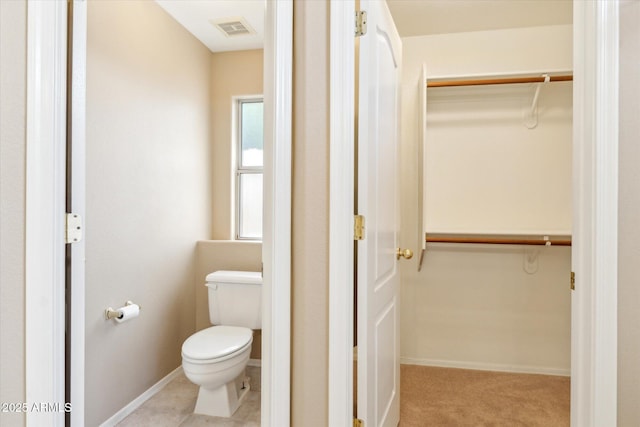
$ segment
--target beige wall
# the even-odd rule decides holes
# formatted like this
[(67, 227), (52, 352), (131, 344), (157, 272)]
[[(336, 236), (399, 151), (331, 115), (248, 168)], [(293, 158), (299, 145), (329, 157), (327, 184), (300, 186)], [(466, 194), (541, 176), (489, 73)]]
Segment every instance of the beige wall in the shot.
[[(211, 235), (210, 104), (211, 54), (205, 47), (164, 12), (154, 1), (89, 1), (88, 6), (87, 77), (87, 204), (86, 229), (86, 425), (97, 425), (107, 419), (181, 364), (181, 344), (195, 329), (195, 294), (193, 285), (196, 262), (196, 242)], [(140, 317), (119, 325), (104, 319), (104, 308), (122, 306), (128, 299), (141, 304)]]
[[(25, 176), (26, 75), (26, 1), (0, 1), (0, 187), (0, 402), (23, 402), (25, 398), (24, 377), (25, 373), (24, 352), (24, 276)], [(22, 425), (25, 421), (22, 413), (0, 413), (0, 425)]]
[[(205, 278), (209, 273), (220, 270), (261, 271), (262, 249), (262, 242), (236, 241), (214, 241), (208, 240), (197, 242), (197, 255), (194, 286), (195, 302), (195, 327), (196, 331), (212, 326), (209, 318), (208, 295)], [(252, 345), (251, 358), (256, 359), (261, 359), (261, 331), (254, 331), (254, 340)]]
[(638, 223), (638, 214), (640, 206), (640, 146), (638, 137), (640, 132), (640, 2), (627, 0), (621, 3), (620, 18), (620, 139), (619, 156), (620, 160), (619, 191), (619, 270), (618, 297), (619, 301), (618, 370), (618, 426), (623, 427), (640, 425), (640, 409), (637, 404), (640, 400), (640, 318), (638, 307), (640, 303), (640, 290), (637, 267), (640, 256), (640, 227)]
[[(463, 88), (436, 88), (428, 90), (427, 137), (424, 178), (425, 198), (424, 216), (427, 231), (486, 233), (496, 232), (571, 235), (572, 217), (572, 82), (560, 82), (547, 85), (539, 92), (537, 125), (531, 128), (533, 122), (525, 122), (523, 116), (530, 111), (534, 90), (532, 85), (487, 86)], [(449, 58), (429, 58), (429, 62)]]
[[(570, 358), (570, 296), (568, 282), (570, 251), (565, 248), (540, 248), (537, 273), (528, 275), (523, 269), (525, 248), (481, 247), (432, 245), (427, 251), (421, 273), (417, 271), (417, 258), (402, 264), (401, 356), (405, 363), (448, 365), (463, 367), (568, 373)], [(549, 180), (570, 193), (571, 91), (564, 87), (560, 99), (550, 99), (547, 89), (541, 93), (539, 127), (533, 130), (526, 129), (520, 115), (532, 98), (534, 88), (513, 88), (515, 96), (503, 89), (469, 89), (456, 93), (465, 103), (441, 92), (429, 91), (431, 137), (447, 142), (428, 146), (427, 191), (442, 197), (425, 206), (433, 228), (464, 228), (475, 231), (487, 231), (502, 227), (523, 229), (530, 223), (514, 213), (492, 212), (481, 218), (473, 204), (460, 205), (455, 213), (442, 208), (453, 203), (448, 199), (456, 190), (452, 187), (477, 183), (480, 172), (475, 166), (452, 168), (452, 164), (466, 157), (492, 162), (515, 156), (530, 161), (541, 156), (535, 150), (537, 134), (545, 134), (539, 148), (548, 150), (542, 154), (543, 164), (563, 158), (564, 170), (550, 176), (539, 175), (540, 181)], [(419, 111), (418, 84), (423, 62), (427, 64), (428, 76), (466, 75), (529, 71), (570, 70), (572, 66), (571, 25), (403, 38), (402, 161), (402, 222), (401, 245), (415, 250), (422, 247), (418, 227), (418, 183)], [(535, 173), (529, 173), (518, 186), (524, 198), (518, 193), (511, 198), (525, 201), (539, 193)], [(557, 215), (560, 228), (570, 228), (570, 213), (565, 202)], [(552, 138), (563, 147), (555, 154), (544, 138)], [(478, 144), (485, 144), (486, 152), (470, 153)], [(493, 132), (494, 138), (482, 140), (483, 132)], [(502, 135), (498, 123), (508, 124)], [(468, 191), (472, 199), (479, 191)], [(497, 197), (489, 192), (484, 198)], [(564, 123), (556, 129), (559, 120)], [(519, 218), (506, 224), (513, 217)]]
[(329, 185), (328, 144), (328, 45), (329, 39), (328, 24), (329, 2), (304, 1), (294, 3), (294, 37), (293, 118), (294, 128), (293, 132), (292, 281), (292, 343), (291, 426), (326, 426), (328, 414), (327, 394), (328, 390), (328, 230)]
[(213, 168), (212, 173), (212, 180), (215, 184), (213, 194), (212, 239), (221, 240), (226, 240), (235, 238), (233, 211), (234, 201), (234, 178), (232, 165), (230, 159), (234, 158), (232, 138), (233, 133), (232, 124), (232, 97), (247, 95), (263, 95), (263, 49), (243, 51), (214, 53), (211, 57), (211, 119), (212, 147), (211, 156)]

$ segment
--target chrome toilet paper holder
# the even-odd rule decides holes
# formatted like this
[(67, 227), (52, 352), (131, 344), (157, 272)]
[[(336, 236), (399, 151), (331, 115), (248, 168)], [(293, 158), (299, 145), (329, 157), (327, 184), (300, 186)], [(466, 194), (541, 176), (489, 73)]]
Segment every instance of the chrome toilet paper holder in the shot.
[[(105, 311), (105, 317), (108, 321), (109, 320), (122, 317), (122, 313), (120, 310), (116, 310), (111, 307), (108, 307)], [(127, 302), (126, 300), (125, 306), (133, 305), (134, 304), (132, 301), (128, 300)], [(139, 307), (138, 305), (139, 309), (141, 309), (140, 305)]]

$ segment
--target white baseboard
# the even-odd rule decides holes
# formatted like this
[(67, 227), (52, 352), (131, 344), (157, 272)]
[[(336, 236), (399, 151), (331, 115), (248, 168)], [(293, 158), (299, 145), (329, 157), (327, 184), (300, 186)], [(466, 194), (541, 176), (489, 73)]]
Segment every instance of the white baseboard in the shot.
[(555, 368), (534, 366), (501, 364), (497, 364), (477, 362), (424, 359), (401, 357), (400, 364), (407, 364), (424, 366), (441, 367), (488, 371), (534, 374), (539, 374), (561, 376), (570, 376), (570, 369)]
[(140, 395), (107, 420), (100, 425), (100, 427), (113, 427), (124, 419), (157, 393), (165, 386), (182, 372), (182, 366), (180, 366), (152, 386)]
[(247, 366), (257, 367), (261, 367), (261, 359), (249, 359)]

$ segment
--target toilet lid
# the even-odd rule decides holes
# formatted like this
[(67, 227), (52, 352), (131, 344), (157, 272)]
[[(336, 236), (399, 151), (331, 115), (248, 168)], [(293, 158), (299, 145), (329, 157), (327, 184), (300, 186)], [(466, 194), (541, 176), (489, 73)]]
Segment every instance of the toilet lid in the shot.
[(182, 347), (182, 351), (183, 355), (191, 359), (202, 360), (214, 359), (228, 355), (242, 348), (251, 343), (253, 335), (252, 330), (244, 327), (228, 326), (214, 326), (198, 332), (188, 338), (184, 343)]
[(216, 271), (207, 275), (206, 280), (207, 283), (229, 283), (252, 284), (261, 285), (263, 281), (261, 272), (241, 271), (223, 271)]

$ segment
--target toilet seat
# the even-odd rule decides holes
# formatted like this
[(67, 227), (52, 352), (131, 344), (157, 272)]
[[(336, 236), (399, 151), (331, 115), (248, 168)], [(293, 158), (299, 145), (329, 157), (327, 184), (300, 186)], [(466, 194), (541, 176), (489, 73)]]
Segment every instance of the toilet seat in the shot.
[(192, 335), (183, 343), (182, 350), (182, 357), (192, 363), (213, 363), (228, 359), (244, 351), (252, 345), (253, 334), (252, 330), (244, 327), (228, 326), (213, 326), (200, 331)]

